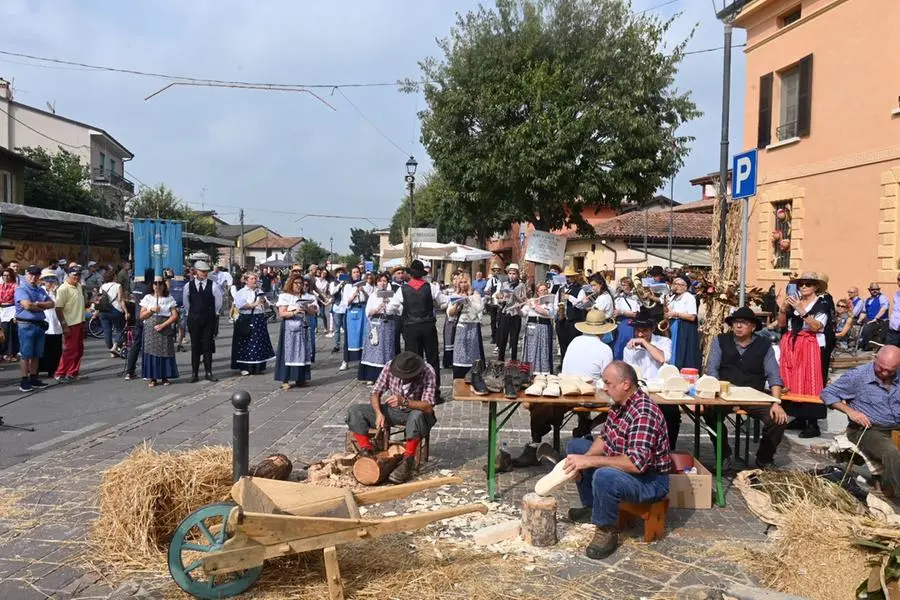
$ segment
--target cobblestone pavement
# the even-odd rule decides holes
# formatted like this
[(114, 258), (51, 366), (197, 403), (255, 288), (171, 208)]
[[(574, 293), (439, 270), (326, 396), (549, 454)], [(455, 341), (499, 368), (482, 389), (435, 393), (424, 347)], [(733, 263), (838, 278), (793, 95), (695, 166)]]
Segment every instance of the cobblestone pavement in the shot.
[[(256, 460), (273, 451), (285, 453), (296, 463), (313, 462), (343, 450), (345, 435), (344, 415), (350, 405), (367, 401), (368, 388), (355, 380), (355, 371), (338, 372), (339, 356), (327, 353), (331, 340), (319, 339), (319, 359), (310, 388), (282, 391), (272, 379), (271, 372), (255, 377), (233, 377), (148, 410), (134, 419), (0, 471), (0, 598), (11, 600), (86, 598), (109, 598), (119, 584), (114, 575), (85, 565), (85, 534), (96, 513), (96, 488), (102, 470), (122, 459), (134, 446), (149, 438), (157, 450), (186, 449), (232, 442), (230, 394), (241, 388), (251, 392), (251, 453)], [(609, 559), (600, 563), (585, 558), (579, 549), (565, 553), (557, 568), (565, 577), (593, 576), (598, 597), (634, 598), (667, 597), (683, 586), (721, 582), (754, 583), (741, 567), (709, 550), (722, 541), (764, 548), (767, 528), (751, 514), (738, 493), (729, 486), (727, 507), (693, 511), (673, 509), (668, 515), (667, 538), (648, 546), (637, 542), (638, 531), (629, 533), (627, 542)], [(437, 408), (438, 423), (431, 436), (431, 458), (424, 470), (429, 475), (448, 469), (464, 477), (469, 502), (483, 498), (487, 408), (478, 403), (449, 402)], [(521, 497), (545, 471), (540, 467), (500, 475), (502, 506), (494, 505), (497, 512), (513, 514)], [(529, 439), (526, 414), (520, 410), (509, 422), (500, 436), (514, 453)], [(776, 460), (786, 467), (809, 468), (816, 459), (804, 449), (784, 443)], [(559, 502), (562, 514), (577, 497), (571, 485)], [(710, 443), (703, 438), (703, 462), (713, 464)], [(687, 421), (679, 444), (683, 449), (691, 447)], [(120, 590), (114, 597), (135, 597), (135, 587)]]

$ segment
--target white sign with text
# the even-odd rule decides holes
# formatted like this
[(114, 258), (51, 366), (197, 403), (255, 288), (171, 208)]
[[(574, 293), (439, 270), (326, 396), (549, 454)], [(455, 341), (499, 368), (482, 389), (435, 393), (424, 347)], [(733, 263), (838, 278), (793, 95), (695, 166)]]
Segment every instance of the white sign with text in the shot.
[(437, 243), (437, 230), (434, 228), (410, 228), (410, 239), (412, 244), (431, 243)]
[(529, 236), (525, 256), (526, 261), (545, 264), (549, 265), (552, 264), (562, 265), (564, 261), (566, 242), (566, 238), (546, 232), (538, 231), (532, 231)]

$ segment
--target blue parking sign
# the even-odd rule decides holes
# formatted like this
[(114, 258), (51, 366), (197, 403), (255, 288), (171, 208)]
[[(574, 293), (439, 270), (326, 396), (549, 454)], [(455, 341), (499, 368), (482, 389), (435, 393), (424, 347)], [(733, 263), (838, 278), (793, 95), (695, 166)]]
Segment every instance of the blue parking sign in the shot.
[(757, 167), (758, 151), (754, 149), (743, 153), (733, 156), (732, 165), (732, 199), (736, 200), (749, 197), (756, 195), (757, 185)]

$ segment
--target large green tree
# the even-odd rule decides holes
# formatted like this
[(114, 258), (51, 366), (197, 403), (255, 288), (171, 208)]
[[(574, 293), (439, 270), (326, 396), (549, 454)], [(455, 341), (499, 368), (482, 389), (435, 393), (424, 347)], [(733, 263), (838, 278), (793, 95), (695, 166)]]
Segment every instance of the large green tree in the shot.
[[(132, 218), (168, 219), (184, 222), (184, 231), (200, 235), (211, 236), (216, 236), (216, 224), (206, 216), (199, 214), (192, 209), (170, 189), (163, 184), (151, 188), (146, 187), (126, 205), (126, 215)], [(184, 246), (187, 252), (198, 251), (204, 251), (212, 256), (216, 256), (217, 250), (214, 245), (206, 244), (185, 239)]]
[(328, 250), (323, 247), (317, 242), (313, 240), (306, 240), (300, 244), (294, 256), (305, 268), (311, 264), (324, 265), (329, 255)]
[(367, 260), (372, 260), (379, 250), (379, 236), (372, 230), (367, 230), (359, 228), (351, 228), (350, 233), (351, 238), (350, 245), (350, 250), (356, 257), (363, 256)]
[(117, 218), (116, 210), (101, 200), (91, 187), (90, 170), (88, 166), (82, 163), (79, 156), (62, 148), (55, 154), (48, 153), (44, 148), (25, 147), (17, 149), (19, 153), (44, 167), (44, 169), (26, 167), (24, 177), (25, 205), (67, 212), (107, 218)]
[(674, 136), (678, 126), (699, 114), (689, 95), (674, 89), (673, 83), (687, 39), (667, 49), (664, 38), (672, 23), (654, 16), (634, 14), (625, 0), (496, 0), (495, 9), (482, 7), (459, 17), (448, 38), (438, 41), (444, 57), (422, 60), (423, 88), (428, 108), (420, 113), (423, 142), (438, 171), (458, 196), (459, 209), (481, 223), (487, 215), (495, 215), (506, 227), (515, 222), (532, 222), (537, 229), (549, 230), (569, 225), (588, 228), (581, 211), (588, 206), (614, 206), (626, 199), (644, 201), (682, 164), (690, 138)]

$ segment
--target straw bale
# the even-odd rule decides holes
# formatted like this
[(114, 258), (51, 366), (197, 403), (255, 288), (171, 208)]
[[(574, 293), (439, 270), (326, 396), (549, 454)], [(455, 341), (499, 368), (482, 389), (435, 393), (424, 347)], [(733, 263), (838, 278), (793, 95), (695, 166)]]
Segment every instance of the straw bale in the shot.
[(146, 441), (119, 463), (103, 472), (99, 489), (99, 517), (94, 523), (90, 538), (96, 556), (105, 561), (140, 569), (158, 558), (165, 549), (179, 523), (192, 511), (206, 504), (229, 500), (232, 481), (232, 460), (231, 449), (226, 447), (208, 447), (182, 452), (156, 452)]

